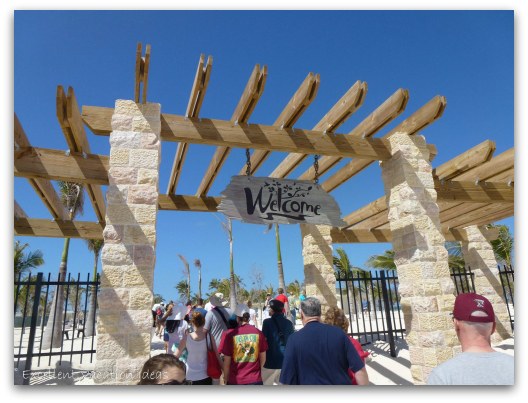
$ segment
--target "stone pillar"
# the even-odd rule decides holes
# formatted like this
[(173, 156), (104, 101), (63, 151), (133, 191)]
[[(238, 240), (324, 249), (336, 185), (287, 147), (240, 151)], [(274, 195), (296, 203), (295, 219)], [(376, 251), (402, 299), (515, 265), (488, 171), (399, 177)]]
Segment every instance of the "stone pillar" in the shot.
[(444, 245), (445, 239), (441, 232), (437, 199), (426, 142), (422, 136), (410, 136), (399, 131), (389, 138), (391, 144), (393, 157), (381, 163), (383, 180), (388, 203), (388, 215), (399, 282), (399, 290), (407, 335), (411, 365), (411, 373), (415, 384), (424, 384), (431, 370), (443, 361), (453, 357), (458, 341), (449, 314), (452, 310), (454, 301), (454, 285), (451, 279), (448, 264), (448, 254)]
[(464, 228), (468, 238), (468, 242), (461, 242), (463, 254), (466, 266), (469, 266), (474, 275), (475, 292), (484, 296), (489, 299), (493, 306), (495, 311), (497, 324), (496, 331), (492, 336), (492, 342), (498, 342), (512, 337), (508, 311), (504, 299), (503, 290), (501, 285), (497, 263), (492, 246), (483, 234), (483, 228), (475, 225)]
[(116, 100), (110, 137), (109, 185), (107, 192), (106, 225), (103, 235), (101, 290), (98, 297), (99, 311), (97, 326), (97, 359), (93, 381), (99, 384), (134, 384), (138, 382), (140, 369), (149, 357), (152, 331), (153, 274), (155, 261), (156, 225), (160, 155), (160, 104), (139, 104), (126, 100)]
[(323, 317), (328, 308), (332, 306), (337, 306), (336, 287), (336, 281), (333, 266), (333, 256), (332, 241), (330, 233), (331, 227), (323, 225), (301, 224), (302, 246), (305, 279), (306, 297), (316, 297), (321, 301)]

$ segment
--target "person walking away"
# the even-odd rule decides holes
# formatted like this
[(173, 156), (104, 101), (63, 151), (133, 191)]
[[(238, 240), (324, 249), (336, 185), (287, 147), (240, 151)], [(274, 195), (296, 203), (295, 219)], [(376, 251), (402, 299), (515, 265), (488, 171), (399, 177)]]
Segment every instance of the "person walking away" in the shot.
[(284, 292), (284, 289), (282, 288), (278, 288), (278, 294), (275, 298), (275, 299), (280, 301), (284, 304), (284, 308), (283, 313), (287, 317), (291, 316), (290, 315), (290, 309), (289, 305), (288, 298)]
[(233, 385), (263, 385), (261, 370), (266, 360), (266, 351), (268, 347), (266, 340), (262, 332), (253, 326), (249, 325), (250, 316), (249, 311), (249, 307), (245, 304), (238, 304), (235, 311), (238, 323), (237, 327), (233, 329), (229, 329), (225, 335), (220, 351), (224, 356), (223, 368), (226, 384)]
[(194, 311), (191, 316), (191, 323), (194, 330), (193, 332), (186, 331), (186, 334), (175, 351), (174, 355), (179, 358), (181, 354), (186, 348), (188, 352), (186, 363), (187, 380), (193, 385), (212, 385), (212, 380), (207, 374), (207, 348), (206, 333), (203, 328), (205, 320), (200, 312)]
[(280, 384), (301, 385), (353, 385), (347, 370), (351, 369), (355, 376), (358, 385), (368, 385), (369, 381), (365, 365), (345, 333), (337, 327), (321, 323), (321, 305), (319, 299), (312, 297), (308, 297), (301, 304), (301, 320), (304, 327), (290, 336), (286, 346), (280, 380)]
[(288, 297), (288, 302), (290, 309), (290, 320), (291, 320), (293, 325), (295, 326), (296, 322), (296, 318), (295, 301), (296, 299), (294, 295), (290, 295), (289, 299)]
[(156, 311), (156, 333), (155, 331), (156, 336), (161, 337), (162, 337), (163, 333), (163, 323), (162, 319), (164, 314), (165, 314), (165, 303), (163, 302), (162, 301)]
[(204, 301), (202, 298), (198, 298), (196, 301), (196, 305), (195, 306), (194, 311), (200, 312), (205, 319), (207, 312), (207, 311), (204, 307)]
[(263, 385), (278, 385), (284, 356), (284, 351), (290, 335), (294, 333), (294, 326), (282, 313), (285, 304), (278, 300), (271, 300), (269, 304), (271, 317), (263, 321), (262, 331), (268, 344), (268, 349), (266, 353), (266, 360), (262, 371)]
[[(222, 293), (215, 293), (214, 295), (210, 296), (211, 310), (206, 313), (205, 320), (204, 330), (210, 334), (214, 340), (214, 345), (213, 347), (217, 355), (219, 354), (218, 349), (222, 338), (222, 334), (228, 329), (228, 320), (232, 314), (231, 310), (225, 307), (227, 303)], [(217, 379), (213, 379), (213, 384), (220, 384), (223, 377)]]
[(263, 308), (262, 309), (262, 320), (264, 320), (270, 317), (269, 310), (269, 303), (271, 300), (271, 294), (267, 293), (266, 295), (266, 299), (265, 299)]
[(475, 293), (463, 293), (456, 297), (452, 314), (453, 324), (462, 349), (461, 353), (434, 368), (427, 379), (427, 385), (514, 385), (514, 357), (494, 350), (491, 346), (491, 336), (496, 329), (496, 321), (493, 307), (490, 301), (483, 296)]
[(160, 303), (156, 303), (152, 306), (151, 311), (152, 309), (153, 326), (152, 327), (156, 328), (157, 322), (157, 312), (160, 307)]
[[(166, 353), (170, 354), (176, 352), (179, 344), (186, 336), (186, 332), (188, 328), (187, 322), (183, 319), (186, 312), (186, 308), (183, 304), (179, 303), (177, 304), (173, 304), (167, 311), (164, 316), (165, 322), (165, 333), (167, 341), (166, 349)], [(187, 351), (183, 349), (178, 358), (184, 362), (185, 362), (187, 355)]]
[[(325, 314), (324, 323), (335, 326), (343, 330), (347, 334), (349, 327), (349, 322), (346, 316), (343, 311), (337, 307), (330, 307)], [(366, 363), (366, 360), (370, 353), (363, 350), (362, 346), (353, 336), (349, 335), (348, 336), (349, 339), (358, 353), (364, 364)], [(357, 385), (354, 373), (349, 369), (348, 371), (353, 385)]]

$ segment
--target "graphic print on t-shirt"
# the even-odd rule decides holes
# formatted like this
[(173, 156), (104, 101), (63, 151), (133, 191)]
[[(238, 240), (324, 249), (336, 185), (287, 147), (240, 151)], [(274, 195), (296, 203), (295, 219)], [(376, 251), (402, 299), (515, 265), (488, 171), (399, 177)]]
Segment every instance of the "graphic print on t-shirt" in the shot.
[(233, 358), (235, 362), (256, 362), (258, 358), (259, 335), (255, 334), (243, 334), (241, 335), (237, 335), (233, 337), (234, 345), (234, 351)]

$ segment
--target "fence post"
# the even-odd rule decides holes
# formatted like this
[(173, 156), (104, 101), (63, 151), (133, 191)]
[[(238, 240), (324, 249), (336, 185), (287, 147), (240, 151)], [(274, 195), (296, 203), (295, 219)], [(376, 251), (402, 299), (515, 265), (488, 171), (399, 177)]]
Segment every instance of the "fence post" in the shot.
[[(32, 311), (32, 315), (30, 325), (30, 330), (27, 350), (27, 354), (24, 372), (23, 377), (23, 385), (29, 385), (29, 373), (31, 370), (32, 365), (33, 351), (36, 332), (38, 317), (38, 311), (40, 300), (41, 286), (42, 288), (43, 272), (38, 272), (37, 277), (35, 288), (33, 306)], [(29, 291), (29, 284), (28, 286), (28, 293)], [(25, 375), (26, 375), (27, 373), (27, 379)]]
[(385, 309), (385, 313), (387, 325), (388, 335), (389, 339), (390, 353), (393, 358), (397, 356), (395, 349), (394, 337), (393, 332), (391, 313), (391, 308), (389, 305), (389, 301), (387, 287), (386, 282), (385, 271), (381, 270), (380, 272), (382, 291), (384, 305)]

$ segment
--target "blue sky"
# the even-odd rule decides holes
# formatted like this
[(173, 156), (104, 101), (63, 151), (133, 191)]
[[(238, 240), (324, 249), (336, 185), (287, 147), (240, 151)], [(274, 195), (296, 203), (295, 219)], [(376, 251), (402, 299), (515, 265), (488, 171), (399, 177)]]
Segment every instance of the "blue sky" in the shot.
[[(228, 11), (98, 12), (94, 11), (68, 12), (15, 12), (14, 31), (14, 108), (32, 144), (37, 147), (66, 149), (67, 145), (56, 118), (55, 93), (57, 84), (74, 87), (79, 104), (112, 107), (116, 99), (133, 98), (135, 50), (138, 42), (152, 45), (148, 100), (161, 103), (163, 113), (184, 114), (200, 53), (214, 57), (212, 74), (200, 116), (229, 120), (255, 64), (268, 65), (268, 76), (264, 93), (251, 118), (250, 123), (272, 124), (292, 95), (309, 72), (320, 73), (321, 82), (317, 97), (295, 126), (310, 130), (357, 80), (368, 82), (368, 92), (363, 106), (336, 131), (347, 134), (398, 88), (409, 89), (410, 98), (405, 112), (375, 136), (384, 134), (436, 95), (447, 97), (447, 107), (442, 118), (422, 132), (428, 142), (436, 145), (439, 153), (432, 165), (437, 166), (487, 139), (496, 141), (496, 155), (514, 146), (514, 36), (512, 11), (438, 11), (312, 11), (244, 12)], [(182, 254), (191, 262), (198, 257), (202, 263), (204, 293), (211, 278), (227, 277), (229, 268), (229, 252), (227, 238), (215, 214), (160, 211), (158, 217), (158, 239), (154, 290), (168, 298), (176, 298), (174, 285), (183, 278), (183, 266), (176, 254)], [(264, 226), (234, 222), (235, 270), (250, 288), (252, 271), (263, 271), (265, 284), (277, 285), (276, 256), (273, 232), (264, 235)], [(340, 205), (343, 216), (383, 195), (380, 166), (373, 165), (331, 193)], [(304, 279), (300, 230), (297, 225), (282, 225), (281, 230), (282, 251), (286, 282)], [(178, 190), (179, 194), (194, 194), (215, 147), (191, 145)], [(31, 218), (52, 218), (25, 179), (14, 178), (14, 197)], [(16, 237), (43, 251), (46, 263), (42, 271), (57, 273), (63, 239)], [(71, 240), (68, 271), (84, 275), (92, 270), (93, 259), (82, 240)], [(210, 195), (218, 195), (244, 164), (244, 150), (233, 150), (210, 191)], [(344, 246), (353, 264), (362, 267), (369, 256), (391, 248), (390, 244), (359, 244)], [(177, 143), (162, 143), (160, 191), (165, 193)], [(109, 154), (108, 137), (94, 136), (87, 128), (92, 153)], [(285, 153), (273, 153), (257, 174), (266, 177), (284, 157)], [(90, 205), (88, 201), (81, 220), (96, 221)], [(300, 175), (314, 160), (309, 157), (291, 177)], [(193, 270), (192, 290), (197, 289), (197, 274)], [(513, 229), (513, 218), (503, 221)]]

